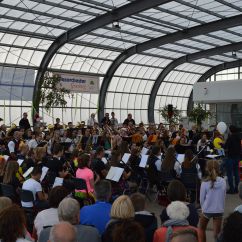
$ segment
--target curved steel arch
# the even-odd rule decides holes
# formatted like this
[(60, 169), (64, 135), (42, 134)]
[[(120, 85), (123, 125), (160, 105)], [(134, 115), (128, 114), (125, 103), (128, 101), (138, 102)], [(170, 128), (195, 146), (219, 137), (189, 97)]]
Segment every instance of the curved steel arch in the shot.
[(98, 119), (100, 120), (104, 115), (104, 109), (106, 93), (108, 89), (108, 87), (115, 72), (118, 68), (126, 59), (135, 54), (141, 53), (146, 50), (164, 45), (164, 44), (173, 43), (180, 40), (193, 37), (199, 35), (207, 34), (207, 33), (215, 31), (233, 27), (240, 25), (242, 19), (242, 15), (238, 15), (232, 17), (215, 21), (197, 26), (193, 27), (170, 34), (153, 39), (136, 45), (126, 50), (119, 55), (114, 61), (108, 70), (103, 80), (100, 92), (99, 101)]
[(138, 0), (140, 1), (135, 1), (125, 5), (118, 8), (113, 9), (112, 11), (98, 17), (67, 31), (55, 39), (55, 40), (48, 49), (45, 54), (42, 60), (37, 73), (36, 77), (34, 90), (33, 97), (33, 108), (38, 111), (39, 107), (40, 91), (43, 81), (43, 77), (46, 70), (52, 58), (59, 48), (65, 44), (75, 39), (96, 29), (104, 26), (129, 16), (137, 13), (172, 1), (173, 0), (154, 0), (150, 1), (146, 0)]
[[(229, 69), (242, 66), (242, 59), (238, 59), (238, 60), (230, 62), (226, 62), (218, 65), (211, 68), (207, 71), (199, 78), (197, 82), (204, 82), (210, 77), (218, 72), (222, 71), (223, 70)], [(192, 109), (193, 103), (193, 99), (192, 94), (193, 96), (193, 89), (190, 94), (188, 103), (187, 108), (188, 112), (189, 111)]]
[(149, 100), (148, 107), (148, 118), (149, 122), (154, 122), (154, 109), (156, 96), (160, 86), (167, 75), (178, 66), (187, 62), (189, 62), (214, 55), (242, 49), (242, 41), (240, 42), (239, 42), (214, 48), (209, 49), (207, 50), (201, 51), (181, 57), (175, 60), (169, 64), (167, 66), (160, 74), (156, 80), (152, 88)]

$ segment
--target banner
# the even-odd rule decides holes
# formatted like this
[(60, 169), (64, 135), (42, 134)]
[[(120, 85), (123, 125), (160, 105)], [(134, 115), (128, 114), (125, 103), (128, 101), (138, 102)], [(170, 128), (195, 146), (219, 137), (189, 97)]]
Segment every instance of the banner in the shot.
[(55, 73), (53, 74), (58, 75), (59, 75), (61, 79), (61, 87), (66, 89), (73, 93), (99, 93), (99, 77), (97, 76), (88, 76), (75, 74)]

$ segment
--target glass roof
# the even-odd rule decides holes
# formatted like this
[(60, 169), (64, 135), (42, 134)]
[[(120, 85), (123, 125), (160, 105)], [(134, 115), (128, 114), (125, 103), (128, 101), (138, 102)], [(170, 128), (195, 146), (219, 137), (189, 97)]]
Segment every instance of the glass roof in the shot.
[[(176, 0), (139, 12), (91, 31), (63, 45), (53, 57), (48, 66), (52, 70), (98, 75), (102, 81), (111, 66), (121, 53), (125, 53), (131, 48), (137, 46), (137, 50), (143, 43), (147, 43), (155, 38), (163, 37), (173, 34), (181, 30), (186, 31), (193, 27), (238, 15), (242, 12), (242, 1), (236, 0)], [(122, 6), (124, 7), (135, 1), (121, 0), (32, 0), (2, 0), (0, 4), (0, 68), (5, 67), (37, 71), (44, 56), (55, 39), (62, 34), (72, 29)], [(114, 109), (119, 119), (124, 119), (128, 112), (132, 112), (138, 121), (148, 122), (147, 112), (150, 93), (156, 80), (165, 68), (178, 58), (202, 51), (242, 41), (242, 26), (236, 26), (225, 29), (220, 25), (216, 31), (211, 31), (206, 34), (195, 35), (189, 38), (184, 37), (167, 43), (161, 43), (128, 56), (118, 65), (109, 85), (106, 97), (105, 110), (110, 111)], [(242, 53), (238, 49), (235, 56), (232, 52), (214, 54), (183, 63), (171, 70), (161, 83), (155, 102), (155, 111), (167, 103), (172, 103), (185, 112), (187, 108), (187, 102), (193, 85), (203, 73), (212, 67), (225, 62), (230, 62), (241, 58)], [(82, 108), (79, 117), (83, 111), (85, 117), (98, 107), (98, 95), (79, 94), (70, 104), (77, 103)], [(157, 123), (160, 116), (155, 115)], [(24, 81), (21, 87), (28, 84)], [(13, 76), (13, 85), (15, 80)]]

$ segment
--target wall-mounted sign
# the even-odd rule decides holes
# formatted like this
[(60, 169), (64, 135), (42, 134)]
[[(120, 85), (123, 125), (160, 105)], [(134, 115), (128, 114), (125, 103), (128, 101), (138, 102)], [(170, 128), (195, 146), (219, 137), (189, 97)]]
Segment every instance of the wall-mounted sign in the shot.
[(61, 79), (61, 86), (66, 89), (73, 93), (99, 93), (99, 77), (97, 76), (88, 76), (75, 74), (55, 73), (55, 75), (59, 75)]

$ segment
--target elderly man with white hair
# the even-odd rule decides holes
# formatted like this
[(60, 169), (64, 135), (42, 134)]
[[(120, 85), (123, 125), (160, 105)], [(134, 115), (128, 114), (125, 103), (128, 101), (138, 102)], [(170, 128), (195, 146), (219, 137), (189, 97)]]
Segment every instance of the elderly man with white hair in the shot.
[[(101, 239), (98, 232), (96, 228), (90, 226), (82, 225), (78, 224), (80, 223), (80, 206), (77, 200), (76, 200), (72, 198), (64, 198), (59, 205), (58, 210), (58, 216), (60, 221), (68, 222), (73, 225), (76, 229), (77, 233), (77, 242), (81, 241), (82, 242), (99, 242), (102, 240)], [(51, 228), (46, 228), (40, 233), (39, 242), (45, 242), (48, 240), (50, 233)]]
[(201, 242), (205, 240), (203, 240), (201, 231), (197, 228), (189, 225), (189, 221), (188, 223), (187, 218), (189, 215), (189, 210), (187, 206), (182, 202), (178, 201), (173, 201), (167, 208), (167, 214), (169, 218), (170, 219), (163, 223), (162, 227), (156, 230), (154, 234), (153, 242), (171, 242), (172, 237), (174, 232), (176, 232), (182, 230), (189, 229), (194, 230), (194, 231), (198, 236), (198, 242)]

